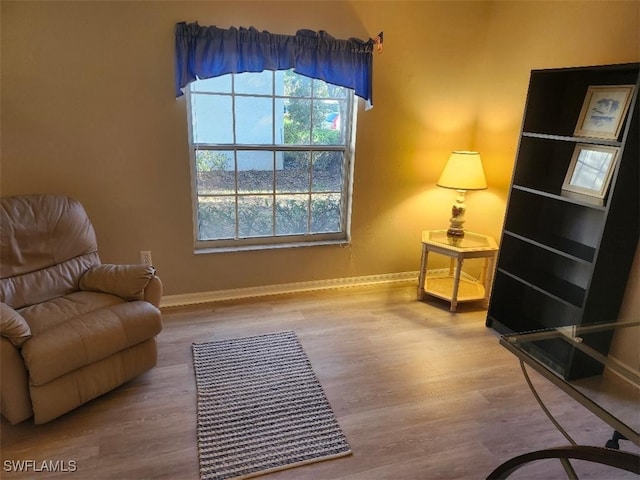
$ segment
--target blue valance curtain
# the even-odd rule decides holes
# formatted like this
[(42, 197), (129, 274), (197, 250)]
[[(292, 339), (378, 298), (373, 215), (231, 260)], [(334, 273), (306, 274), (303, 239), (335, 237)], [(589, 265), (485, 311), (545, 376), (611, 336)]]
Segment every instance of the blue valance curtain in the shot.
[(375, 40), (362, 41), (358, 39), (338, 40), (323, 31), (299, 30), (295, 36), (274, 34), (251, 27), (222, 29), (212, 26), (203, 27), (196, 23), (176, 23), (176, 66), (175, 79), (176, 97), (182, 96), (184, 87), (197, 79), (205, 79), (230, 73), (259, 72), (266, 70), (283, 70), (292, 69), (300, 74), (352, 89), (372, 107), (372, 56)]

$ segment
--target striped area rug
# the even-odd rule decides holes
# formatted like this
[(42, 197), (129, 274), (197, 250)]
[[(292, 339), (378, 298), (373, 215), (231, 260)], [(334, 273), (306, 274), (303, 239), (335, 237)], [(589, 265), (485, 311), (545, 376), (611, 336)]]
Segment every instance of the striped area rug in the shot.
[(352, 454), (351, 450), (309, 362), (294, 332), (288, 331), (235, 339), (192, 344), (196, 380), (198, 420), (197, 431), (201, 480), (245, 479), (270, 472)]

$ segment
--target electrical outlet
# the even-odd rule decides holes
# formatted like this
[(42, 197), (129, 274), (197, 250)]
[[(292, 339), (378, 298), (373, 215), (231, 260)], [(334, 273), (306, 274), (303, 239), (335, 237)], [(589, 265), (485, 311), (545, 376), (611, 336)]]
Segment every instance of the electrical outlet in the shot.
[(151, 253), (151, 251), (141, 251), (140, 253), (141, 263), (151, 266), (153, 265)]

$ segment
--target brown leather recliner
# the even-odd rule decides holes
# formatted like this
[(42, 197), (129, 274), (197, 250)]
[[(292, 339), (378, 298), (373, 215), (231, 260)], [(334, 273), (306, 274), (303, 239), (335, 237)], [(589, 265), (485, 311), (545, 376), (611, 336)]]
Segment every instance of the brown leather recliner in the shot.
[(153, 267), (145, 265), (116, 265), (102, 264), (99, 257), (94, 229), (82, 205), (77, 201), (64, 196), (48, 194), (35, 194), (1, 198), (0, 206), (0, 413), (13, 425), (34, 416), (35, 424), (47, 422), (116, 387), (155, 366), (157, 359), (156, 335), (162, 330), (161, 315), (158, 308), (163, 287)]

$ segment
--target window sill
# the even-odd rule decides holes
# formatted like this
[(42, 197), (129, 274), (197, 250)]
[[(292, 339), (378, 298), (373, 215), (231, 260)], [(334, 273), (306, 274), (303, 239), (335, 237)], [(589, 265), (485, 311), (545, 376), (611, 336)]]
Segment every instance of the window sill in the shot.
[(221, 247), (210, 247), (194, 248), (194, 254), (198, 255), (203, 254), (209, 254), (224, 253), (248, 251), (283, 249), (324, 246), (334, 245), (343, 247), (348, 246), (350, 242), (344, 239), (338, 240), (322, 240), (311, 242), (301, 242), (279, 243), (270, 244), (250, 245), (227, 246)]

